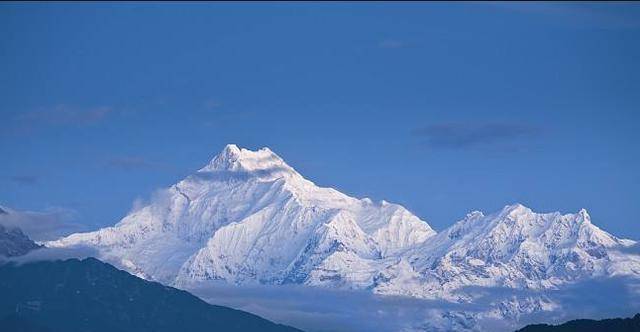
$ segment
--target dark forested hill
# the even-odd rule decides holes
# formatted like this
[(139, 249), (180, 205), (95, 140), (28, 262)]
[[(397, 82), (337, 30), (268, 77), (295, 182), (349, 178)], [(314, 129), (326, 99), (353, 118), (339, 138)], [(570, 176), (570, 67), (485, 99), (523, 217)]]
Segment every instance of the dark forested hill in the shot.
[(152, 331), (266, 331), (291, 332), (299, 330), (271, 322), (248, 313), (224, 307), (211, 305), (184, 291), (143, 280), (93, 258), (81, 260), (51, 261), (16, 265), (12, 263), (0, 265), (0, 331), (65, 331), (101, 332)]
[(622, 318), (598, 320), (592, 320), (586, 319), (574, 320), (558, 325), (539, 324), (527, 326), (517, 332), (602, 332), (606, 331), (625, 332), (640, 332), (640, 314), (636, 314), (633, 318)]

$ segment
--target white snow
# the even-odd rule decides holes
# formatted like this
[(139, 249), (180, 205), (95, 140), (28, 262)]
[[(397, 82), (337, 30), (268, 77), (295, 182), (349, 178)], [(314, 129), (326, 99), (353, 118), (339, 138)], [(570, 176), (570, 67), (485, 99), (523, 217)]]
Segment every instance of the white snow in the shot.
[(388, 255), (393, 255), (423, 242), (435, 233), (428, 224), (398, 205), (382, 202), (377, 204), (368, 199), (360, 200), (343, 194), (331, 188), (322, 188), (305, 179), (268, 148), (252, 151), (229, 144), (219, 155), (199, 171), (162, 192), (148, 205), (126, 216), (116, 226), (89, 233), (81, 233), (47, 243), (51, 247), (86, 245), (97, 247), (103, 258), (131, 271), (168, 284), (187, 282), (191, 280), (223, 279), (233, 283), (293, 283), (326, 284), (333, 280), (337, 284), (353, 287), (350, 283), (338, 279), (340, 274), (347, 276), (353, 274), (352, 269), (364, 269), (358, 283), (363, 285), (372, 278), (373, 268), (368, 267)]
[[(350, 197), (330, 188), (322, 188), (305, 179), (268, 148), (252, 151), (229, 145), (199, 171), (158, 194), (149, 204), (129, 214), (114, 226), (88, 233), (78, 233), (45, 244), (50, 247), (91, 246), (99, 251), (101, 258), (140, 276), (165, 283), (185, 287), (191, 283), (209, 280), (224, 280), (233, 284), (301, 284), (311, 286), (369, 290), (377, 294), (444, 300), (456, 303), (473, 303), (478, 295), (468, 291), (468, 287), (497, 287), (518, 290), (535, 290), (558, 289), (577, 281), (612, 276), (640, 277), (640, 255), (626, 249), (636, 246), (636, 241), (619, 239), (595, 226), (584, 209), (574, 214), (547, 213), (539, 214), (520, 204), (507, 206), (499, 212), (487, 215), (477, 211), (471, 212), (466, 218), (437, 234), (427, 223), (399, 205)], [(555, 310), (558, 305), (543, 297), (528, 297), (524, 299), (497, 301), (487, 310), (486, 317), (517, 319), (521, 314)], [(479, 317), (448, 313), (443, 319), (450, 326), (469, 323), (472, 328)]]

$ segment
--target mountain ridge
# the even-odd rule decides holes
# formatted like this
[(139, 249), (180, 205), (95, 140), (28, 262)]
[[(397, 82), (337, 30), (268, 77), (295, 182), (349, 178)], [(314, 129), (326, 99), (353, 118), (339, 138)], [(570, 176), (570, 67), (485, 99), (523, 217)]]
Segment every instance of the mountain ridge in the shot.
[(640, 331), (640, 314), (637, 314), (630, 318), (614, 318), (598, 320), (582, 319), (573, 320), (557, 325), (539, 324), (529, 325), (515, 332), (591, 332), (606, 331), (629, 332), (635, 332)]
[(32, 240), (19, 228), (11, 224), (5, 225), (3, 218), (9, 216), (13, 213), (10, 209), (0, 206), (0, 257), (6, 257), (4, 258), (19, 256), (27, 253), (33, 250), (43, 247)]
[[(537, 213), (520, 204), (507, 205), (500, 211), (486, 215), (478, 211), (471, 212), (464, 219), (437, 233), (425, 222), (400, 205), (350, 197), (330, 188), (322, 188), (307, 180), (268, 148), (252, 151), (228, 144), (222, 151), (200, 170), (159, 193), (149, 204), (128, 214), (115, 226), (88, 233), (79, 233), (45, 244), (52, 247), (88, 246), (97, 250), (102, 258), (142, 277), (181, 287), (200, 281), (221, 280), (234, 284), (302, 284), (308, 286), (368, 290), (381, 295), (407, 296), (425, 299), (442, 299), (456, 303), (472, 303), (478, 297), (466, 289), (470, 287), (501, 287), (513, 290), (554, 290), (582, 280), (614, 276), (627, 276), (640, 279), (640, 256), (627, 250), (637, 242), (618, 238), (597, 227), (583, 208), (575, 214)], [(502, 299), (482, 315), (516, 320), (523, 314), (556, 310), (559, 305), (544, 295), (522, 299)]]
[[(177, 283), (191, 279), (223, 279), (236, 283), (255, 282), (284, 283), (300, 271), (294, 271), (302, 253), (330, 259), (332, 255), (309, 247), (320, 233), (347, 227), (360, 230), (358, 239), (349, 238), (353, 234), (342, 232), (337, 241), (343, 245), (329, 246), (333, 250), (349, 249), (355, 257), (344, 257), (344, 264), (367, 264), (372, 252), (363, 249), (363, 242), (377, 243), (381, 254), (389, 254), (401, 251), (436, 234), (429, 225), (399, 205), (349, 197), (331, 188), (322, 188), (305, 179), (267, 147), (256, 151), (241, 149), (234, 145), (227, 145), (223, 151), (194, 174), (161, 192), (161, 198), (123, 218), (116, 226), (85, 234), (75, 234), (57, 241), (47, 242), (48, 246), (58, 247), (78, 245), (94, 246), (106, 253), (105, 258), (141, 276), (167, 283)], [(135, 247), (143, 244), (149, 255), (141, 257)], [(233, 247), (235, 254), (219, 254), (220, 249)], [(313, 266), (315, 272), (322, 274), (323, 267)], [(144, 263), (159, 256), (158, 262)], [(323, 275), (323, 279), (328, 280), (336, 277)], [(335, 264), (341, 259), (333, 255)], [(111, 252), (114, 248), (123, 250)]]

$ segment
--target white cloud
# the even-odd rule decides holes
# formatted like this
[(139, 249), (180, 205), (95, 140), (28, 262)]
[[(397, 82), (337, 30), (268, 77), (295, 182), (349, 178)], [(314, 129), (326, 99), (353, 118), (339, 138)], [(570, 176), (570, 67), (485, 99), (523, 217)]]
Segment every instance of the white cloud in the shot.
[[(465, 290), (468, 294), (473, 294), (473, 303), (456, 303), (443, 300), (426, 300), (404, 297), (379, 296), (366, 291), (341, 291), (295, 285), (267, 286), (236, 286), (218, 282), (205, 282), (192, 285), (186, 289), (208, 302), (250, 312), (279, 323), (286, 324), (311, 332), (318, 331), (354, 332), (375, 331), (416, 331), (443, 330), (464, 330), (467, 323), (472, 330), (476, 326), (488, 331), (512, 331), (528, 324), (544, 322), (559, 323), (578, 318), (630, 317), (640, 309), (640, 297), (635, 287), (640, 286), (637, 280), (621, 278), (611, 278), (600, 280), (591, 280), (575, 284), (564, 289), (551, 291), (517, 290), (509, 288), (494, 288), (478, 287)], [(500, 308), (501, 302), (531, 304), (535, 307), (536, 299), (546, 299), (555, 305), (554, 311), (540, 311), (515, 317), (511, 320), (491, 317), (490, 310)]]
[(84, 230), (84, 226), (76, 222), (77, 218), (77, 214), (74, 210), (63, 208), (51, 208), (41, 212), (13, 210), (5, 207), (0, 207), (7, 213), (0, 213), (0, 224), (9, 227), (19, 227), (27, 236), (36, 241), (42, 241), (55, 239), (68, 234)]

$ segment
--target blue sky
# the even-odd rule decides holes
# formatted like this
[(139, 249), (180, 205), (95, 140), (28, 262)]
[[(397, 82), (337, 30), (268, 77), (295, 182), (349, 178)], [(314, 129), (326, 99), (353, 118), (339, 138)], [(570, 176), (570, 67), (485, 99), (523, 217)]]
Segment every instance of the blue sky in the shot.
[(341, 3), (145, 4), (58, 4), (0, 4), (0, 113), (3, 123), (0, 133), (0, 204), (19, 209), (69, 211), (89, 228), (112, 224), (126, 214), (135, 199), (149, 197), (155, 188), (167, 187), (202, 166), (229, 142), (250, 148), (268, 146), (309, 179), (352, 195), (401, 203), (439, 230), (451, 224), (473, 209), (491, 212), (518, 201), (536, 210), (572, 212), (587, 207), (595, 223), (616, 235), (640, 239), (640, 148), (640, 6), (636, 3), (610, 4)]

